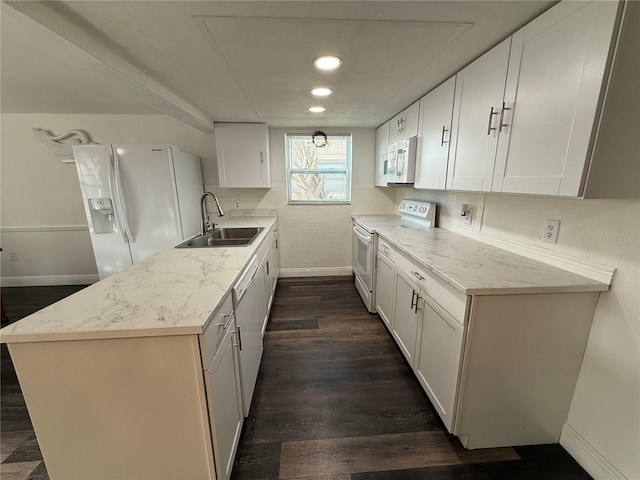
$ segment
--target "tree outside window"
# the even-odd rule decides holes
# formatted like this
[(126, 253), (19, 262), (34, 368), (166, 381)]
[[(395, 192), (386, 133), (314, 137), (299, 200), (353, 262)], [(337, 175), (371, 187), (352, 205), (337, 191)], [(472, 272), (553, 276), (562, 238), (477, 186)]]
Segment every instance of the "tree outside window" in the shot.
[(351, 190), (351, 135), (327, 135), (327, 144), (323, 146), (315, 145), (310, 135), (292, 134), (287, 134), (285, 138), (287, 171), (287, 190), (289, 203), (349, 203)]

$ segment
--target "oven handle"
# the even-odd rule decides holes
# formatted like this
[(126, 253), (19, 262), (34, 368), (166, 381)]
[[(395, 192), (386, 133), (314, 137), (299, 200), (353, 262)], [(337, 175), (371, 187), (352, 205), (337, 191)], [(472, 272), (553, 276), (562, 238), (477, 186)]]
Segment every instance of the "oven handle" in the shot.
[(363, 235), (360, 231), (356, 225), (353, 229), (354, 234), (364, 242), (369, 243), (373, 242), (372, 241), (372, 239), (371, 235)]

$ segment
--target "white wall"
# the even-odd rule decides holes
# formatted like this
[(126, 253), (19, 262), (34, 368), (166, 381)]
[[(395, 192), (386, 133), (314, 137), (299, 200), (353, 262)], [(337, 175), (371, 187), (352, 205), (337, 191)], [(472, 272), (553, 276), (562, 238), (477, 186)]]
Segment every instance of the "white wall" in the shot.
[[(214, 135), (203, 133), (167, 116), (133, 115), (87, 115), (3, 114), (1, 128), (1, 173), (0, 218), (2, 254), (1, 272), (3, 285), (29, 285), (87, 283), (98, 279), (74, 164), (62, 162), (42, 146), (30, 130), (35, 126), (58, 134), (71, 129), (85, 129), (96, 143), (168, 143), (201, 157), (205, 187), (218, 195), (225, 211), (233, 209), (232, 200), (240, 200), (240, 209), (277, 209), (280, 216), (282, 267), (290, 274), (346, 274), (350, 272), (351, 256), (351, 215), (393, 213), (395, 198), (394, 192), (373, 188), (375, 129), (353, 129), (353, 172), (351, 205), (325, 206), (287, 206), (285, 187), (284, 132), (303, 133), (309, 129), (270, 129), (270, 153), (272, 169), (272, 189), (219, 189), (218, 182)], [(18, 261), (10, 261), (10, 252), (15, 252)]]
[[(171, 144), (202, 157), (204, 175), (215, 178), (215, 142), (212, 134), (206, 134), (169, 117), (158, 115), (66, 115), (41, 114), (3, 114), (1, 118), (0, 198), (1, 256), (2, 285), (31, 285), (87, 283), (98, 279), (74, 163), (65, 163), (44, 148), (30, 130), (34, 127), (42, 128), (58, 134), (71, 129), (84, 129), (96, 143), (162, 143)], [(18, 261), (10, 261), (10, 252), (15, 252)]]
[(352, 133), (352, 201), (350, 205), (287, 205), (285, 181), (285, 133), (312, 133), (313, 129), (287, 128), (271, 128), (269, 133), (272, 189), (219, 189), (215, 184), (205, 180), (206, 187), (218, 196), (224, 209), (232, 210), (234, 200), (240, 201), (240, 209), (277, 209), (279, 213), (279, 227), (282, 269), (284, 275), (341, 274), (351, 274), (351, 246), (352, 214), (392, 214), (395, 207), (395, 193), (390, 190), (373, 187), (374, 173), (375, 129), (324, 129), (325, 133)]
[[(582, 366), (567, 422), (569, 431), (573, 431), (585, 445), (604, 457), (605, 466), (590, 465), (594, 478), (615, 478), (640, 479), (640, 200), (593, 200), (559, 199), (543, 197), (487, 194), (434, 192), (404, 188), (396, 192), (396, 205), (403, 197), (434, 201), (440, 205), (440, 227), (477, 238), (487, 235), (523, 245), (578, 259), (616, 267), (612, 288), (600, 296)], [(545, 219), (556, 219), (561, 221), (557, 245), (543, 242), (541, 238)], [(474, 216), (471, 226), (465, 225), (458, 214), (461, 203), (473, 204)], [(585, 451), (576, 451), (571, 439), (563, 435), (563, 444), (584, 466), (586, 462), (598, 463), (596, 458), (579, 458)], [(619, 472), (625, 477), (616, 477)]]

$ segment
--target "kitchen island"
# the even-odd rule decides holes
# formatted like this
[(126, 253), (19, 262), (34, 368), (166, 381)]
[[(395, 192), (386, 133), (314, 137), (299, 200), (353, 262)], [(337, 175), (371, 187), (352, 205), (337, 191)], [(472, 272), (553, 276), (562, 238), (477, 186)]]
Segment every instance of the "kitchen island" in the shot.
[(234, 352), (237, 345), (231, 298), (232, 287), (254, 255), (267, 257), (278, 221), (276, 217), (242, 217), (225, 220), (224, 227), (264, 227), (262, 231), (250, 246), (222, 248), (183, 248), (164, 251), (84, 289), (76, 294), (2, 329), (0, 340), (8, 345), (41, 449), (51, 479), (228, 479), (242, 423), (242, 411), (238, 359)]

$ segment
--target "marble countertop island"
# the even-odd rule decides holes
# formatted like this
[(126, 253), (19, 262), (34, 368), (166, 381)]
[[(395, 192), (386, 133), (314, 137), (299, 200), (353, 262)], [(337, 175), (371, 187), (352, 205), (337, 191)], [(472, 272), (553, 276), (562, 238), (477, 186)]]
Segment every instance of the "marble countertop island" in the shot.
[(211, 315), (230, 291), (244, 267), (259, 247), (276, 221), (277, 217), (237, 217), (224, 220), (223, 227), (261, 227), (265, 228), (249, 246), (237, 246), (225, 248), (192, 248), (170, 249), (159, 253), (119, 273), (110, 276), (58, 302), (4, 328), (0, 332), (0, 343), (7, 343), (171, 335), (202, 334)]
[(355, 216), (354, 218), (395, 246), (403, 253), (461, 292), (468, 295), (515, 294), (538, 293), (608, 291), (609, 285), (493, 246), (440, 228), (414, 228), (402, 226), (398, 215), (386, 215), (384, 216)]

